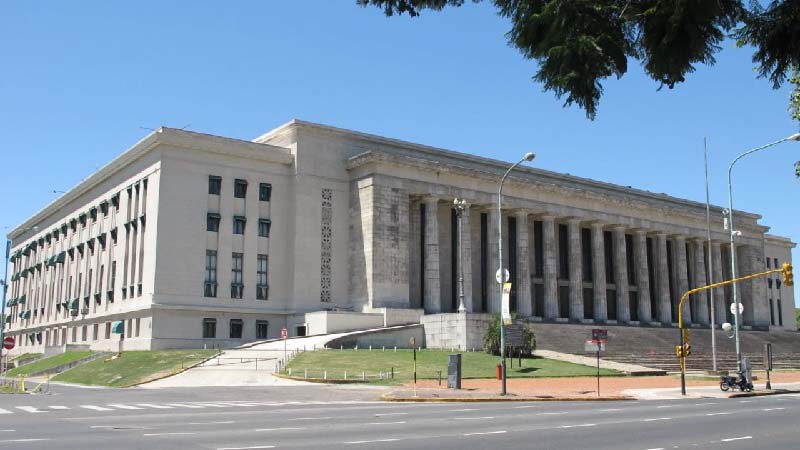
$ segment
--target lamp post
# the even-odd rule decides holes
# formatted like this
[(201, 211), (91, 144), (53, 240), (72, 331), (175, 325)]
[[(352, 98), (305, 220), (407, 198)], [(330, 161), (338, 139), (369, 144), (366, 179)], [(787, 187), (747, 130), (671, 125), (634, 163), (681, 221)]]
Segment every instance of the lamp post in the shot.
[[(800, 141), (800, 132), (787, 137), (747, 151), (738, 156), (731, 162), (728, 172), (728, 222), (730, 238), (731, 268), (731, 278), (737, 278), (736, 265), (736, 254), (734, 240), (734, 236), (742, 234), (734, 230), (733, 211), (732, 180), (732, 171), (735, 164), (744, 157), (751, 154), (790, 140), (796, 141)], [(741, 354), (739, 333), (740, 323), (740, 303), (737, 294), (737, 285), (733, 284), (732, 288), (734, 309), (734, 331), (737, 365), (737, 371), (741, 370)]]
[(466, 200), (456, 198), (454, 200), (458, 221), (458, 266), (459, 270), (458, 277), (458, 290), (459, 300), (458, 313), (465, 313), (467, 310), (464, 301), (463, 256), (463, 215), (467, 205)]
[[(497, 205), (498, 219), (498, 260), (499, 266), (498, 273), (499, 289), (501, 305), (501, 312), (503, 307), (502, 303), (503, 291), (503, 284), (505, 281), (505, 271), (503, 265), (502, 236), (502, 190), (504, 182), (511, 171), (523, 162), (533, 160), (535, 156), (533, 152), (528, 152), (516, 163), (511, 166), (505, 173), (501, 179), (498, 190), (498, 201)], [(506, 384), (505, 341), (505, 332), (503, 319), (501, 313), (499, 330), (500, 330), (501, 371), (501, 376), (502, 384), (501, 395), (506, 395)]]
[[(707, 262), (708, 268), (708, 276), (709, 284), (714, 284), (713, 273), (713, 252), (711, 236), (710, 217), (710, 201), (709, 186), (708, 163), (708, 157), (707, 142), (704, 137), (704, 154), (705, 176), (706, 202), (706, 211), (708, 254)], [(711, 334), (712, 356), (712, 369), (716, 374), (717, 370), (716, 332), (715, 303), (714, 289), (709, 292), (710, 300), (710, 318)], [(701, 304), (701, 307), (705, 306)]]

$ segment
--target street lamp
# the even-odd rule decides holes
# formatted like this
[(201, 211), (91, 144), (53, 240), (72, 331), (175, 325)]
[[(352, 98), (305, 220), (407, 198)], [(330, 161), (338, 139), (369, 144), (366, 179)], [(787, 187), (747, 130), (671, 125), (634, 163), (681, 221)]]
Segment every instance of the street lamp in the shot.
[[(732, 177), (732, 171), (735, 164), (744, 157), (751, 154), (790, 140), (796, 141), (800, 141), (800, 132), (787, 137), (747, 151), (738, 156), (731, 162), (728, 172), (728, 222), (730, 238), (731, 268), (731, 279), (737, 278), (736, 265), (736, 254), (734, 240), (734, 236), (741, 235), (741, 231), (736, 231), (734, 227), (733, 214)], [(734, 310), (734, 331), (737, 365), (737, 371), (741, 370), (741, 356), (739, 332), (740, 324), (739, 316), (741, 307), (737, 294), (737, 285), (735, 282), (732, 287)]]
[(507, 177), (512, 170), (525, 161), (532, 161), (536, 155), (532, 152), (528, 152), (516, 163), (509, 168), (502, 177), (499, 185), (497, 209), (498, 214), (498, 262), (499, 266), (498, 273), (499, 290), (501, 303), (500, 332), (501, 370), (502, 387), (501, 391), (501, 395), (506, 395), (506, 384), (505, 341), (505, 334), (504, 323), (502, 315), (503, 307), (502, 303), (503, 291), (503, 284), (506, 280), (503, 264), (502, 239), (502, 190), (504, 182)]
[(464, 301), (463, 256), (463, 247), (462, 243), (463, 239), (463, 215), (467, 205), (466, 200), (456, 198), (453, 203), (456, 209), (458, 220), (458, 265), (459, 269), (458, 280), (459, 300), (458, 313), (464, 313), (467, 311)]

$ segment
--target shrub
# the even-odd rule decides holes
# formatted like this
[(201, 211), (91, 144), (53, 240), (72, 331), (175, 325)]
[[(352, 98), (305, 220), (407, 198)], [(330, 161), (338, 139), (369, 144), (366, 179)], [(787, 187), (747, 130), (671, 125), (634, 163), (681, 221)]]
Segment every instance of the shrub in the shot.
[[(487, 329), (483, 339), (484, 351), (489, 354), (500, 355), (500, 315), (496, 314)], [(524, 345), (520, 349), (522, 356), (531, 357), (536, 348), (536, 336), (530, 323), (526, 321), (514, 320), (515, 324), (522, 324), (523, 328), (523, 337)]]

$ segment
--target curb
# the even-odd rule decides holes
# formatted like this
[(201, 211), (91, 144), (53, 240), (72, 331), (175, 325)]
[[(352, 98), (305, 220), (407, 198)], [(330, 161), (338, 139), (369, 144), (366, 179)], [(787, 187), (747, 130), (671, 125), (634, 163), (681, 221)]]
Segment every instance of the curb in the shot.
[(390, 402), (406, 402), (411, 403), (415, 402), (424, 403), (444, 403), (459, 402), (468, 403), (491, 402), (546, 402), (569, 401), (607, 402), (608, 401), (629, 401), (636, 400), (635, 398), (626, 396), (612, 397), (515, 397), (504, 397), (500, 398), (488, 397), (475, 397), (469, 398), (447, 397), (426, 398), (420, 397), (393, 397), (389, 395), (381, 395), (380, 400)]
[(787, 394), (795, 394), (800, 393), (800, 390), (786, 389), (775, 389), (768, 391), (758, 391), (739, 393), (731, 394), (726, 398), (740, 398), (755, 397), (776, 395)]

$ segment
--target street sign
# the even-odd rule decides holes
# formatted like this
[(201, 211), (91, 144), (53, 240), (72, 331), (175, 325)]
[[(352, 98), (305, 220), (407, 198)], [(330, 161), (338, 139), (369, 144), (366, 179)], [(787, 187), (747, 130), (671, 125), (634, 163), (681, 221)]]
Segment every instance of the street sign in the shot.
[(12, 350), (15, 346), (15, 340), (13, 336), (6, 336), (3, 340), (3, 348), (6, 350)]
[(592, 341), (605, 343), (608, 339), (608, 333), (607, 329), (593, 329), (592, 332)]
[(505, 325), (511, 325), (512, 321), (510, 310), (510, 295), (512, 284), (510, 283), (503, 283), (502, 294), (502, 302), (501, 313), (504, 326)]
[(288, 331), (286, 327), (283, 327), (281, 331), (281, 336), (283, 339), (287, 339), (288, 335)]
[(512, 323), (505, 328), (505, 343), (507, 347), (524, 347), (524, 331), (522, 323)]
[[(730, 308), (731, 314), (736, 314), (736, 307), (737, 303), (731, 303)], [(740, 316), (743, 312), (743, 305), (742, 303), (738, 303), (738, 308)]]
[(584, 351), (588, 353), (597, 352), (606, 352), (606, 342), (599, 342), (592, 340), (586, 340), (585, 342)]
[(508, 282), (510, 278), (510, 273), (508, 269), (502, 269), (504, 270), (503, 274), (503, 278), (501, 281), (501, 271), (499, 268), (496, 272), (496, 280), (498, 284), (502, 284)]

